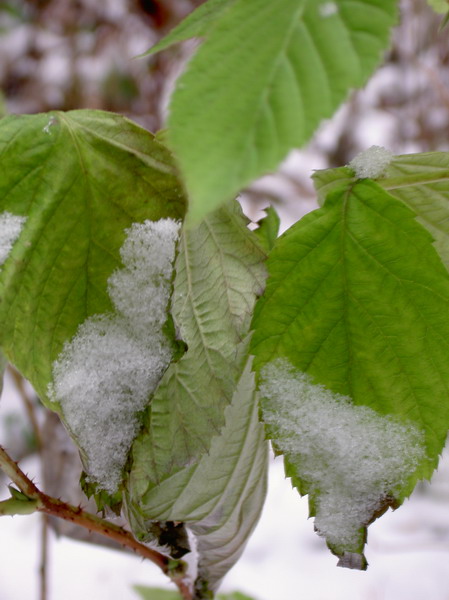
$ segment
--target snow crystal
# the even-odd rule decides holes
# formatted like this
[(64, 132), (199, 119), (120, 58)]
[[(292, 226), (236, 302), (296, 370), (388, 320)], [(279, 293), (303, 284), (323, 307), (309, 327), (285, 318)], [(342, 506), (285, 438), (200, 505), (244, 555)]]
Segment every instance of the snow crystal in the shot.
[(108, 280), (109, 294), (116, 310), (114, 314), (92, 316), (80, 325), (74, 338), (66, 344), (53, 366), (53, 382), (49, 387), (49, 397), (60, 402), (65, 421), (87, 457), (86, 468), (92, 481), (96, 481), (102, 489), (112, 494), (117, 489), (130, 446), (137, 432), (139, 424), (139, 412), (144, 409), (161, 376), (171, 360), (171, 348), (162, 330), (166, 317), (166, 310), (169, 301), (175, 246), (179, 233), (179, 224), (170, 219), (133, 225), (127, 232), (127, 237), (121, 249), (123, 268), (114, 272)]
[(326, 538), (329, 543), (340, 546), (357, 545), (358, 530), (368, 523), (385, 498), (399, 493), (407, 478), (425, 458), (423, 433), (411, 422), (404, 422), (391, 416), (381, 416), (370, 408), (354, 405), (349, 397), (334, 393), (322, 386), (312, 384), (309, 376), (294, 369), (286, 360), (278, 359), (264, 367), (262, 374), (261, 396), (267, 399), (263, 404), (263, 418), (272, 428), (275, 443), (296, 466), (301, 479), (308, 483), (311, 493), (317, 493), (315, 524), (318, 533)]
[(331, 16), (337, 13), (338, 11), (338, 7), (336, 3), (334, 2), (326, 2), (322, 4), (319, 7), (320, 16), (324, 18)]
[(51, 127), (57, 123), (56, 118), (53, 116), (51, 116), (48, 121), (47, 123), (42, 130), (45, 133), (49, 135), (51, 134)]
[(0, 213), (0, 265), (4, 263), (8, 256), (15, 242), (18, 238), (25, 223), (26, 217), (17, 216), (7, 212)]
[(381, 177), (384, 173), (386, 169), (392, 161), (393, 155), (390, 151), (380, 146), (373, 145), (368, 149), (359, 153), (350, 161), (349, 166), (354, 170), (356, 177), (360, 179), (365, 178), (375, 179)]

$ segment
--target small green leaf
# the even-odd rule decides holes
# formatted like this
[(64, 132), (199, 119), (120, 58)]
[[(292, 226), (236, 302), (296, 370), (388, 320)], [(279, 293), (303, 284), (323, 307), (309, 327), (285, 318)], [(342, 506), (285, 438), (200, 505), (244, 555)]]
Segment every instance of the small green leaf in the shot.
[(309, 139), (322, 119), (330, 117), (352, 88), (362, 86), (380, 60), (382, 52), (389, 42), (390, 30), (396, 18), (397, 0), (337, 0), (331, 3), (325, 1), (287, 0), (270, 1), (264, 0), (235, 0), (219, 17), (179, 80), (171, 102), (169, 121), (169, 139), (179, 163), (189, 197), (189, 218), (191, 223), (198, 223), (202, 217), (236, 195), (247, 184), (260, 175), (274, 169), (292, 147), (299, 147)]
[(448, 12), (449, 8), (449, 4), (447, 0), (427, 0), (428, 3), (434, 11), (440, 14), (443, 14)]
[(80, 324), (91, 315), (107, 313), (112, 307), (107, 290), (107, 278), (121, 263), (119, 251), (125, 236), (125, 231), (132, 223), (169, 217), (177, 219), (183, 218), (185, 203), (169, 154), (149, 133), (123, 117), (105, 112), (88, 110), (27, 116), (10, 116), (0, 120), (0, 157), (2, 168), (0, 179), (0, 211), (27, 218), (20, 235), (2, 268), (0, 282), (0, 341), (7, 357), (31, 382), (42, 399), (46, 402), (47, 386), (52, 378), (52, 365), (67, 340), (71, 339)]
[(266, 216), (259, 221), (259, 226), (255, 231), (260, 243), (267, 252), (270, 252), (274, 245), (279, 234), (280, 219), (274, 207), (270, 205), (266, 210)]
[(146, 52), (139, 56), (141, 57), (152, 55), (166, 49), (173, 45), (192, 38), (196, 37), (200, 38), (205, 36), (220, 16), (235, 0), (209, 0), (202, 4), (191, 13), (177, 26), (167, 35), (160, 41)]
[(17, 499), (13, 497), (6, 500), (0, 501), (0, 516), (4, 516), (7, 515), (11, 516), (18, 515), (27, 515), (32, 514), (37, 511), (38, 507), (38, 503), (36, 500), (28, 499)]
[[(137, 585), (132, 587), (139, 595), (142, 600), (181, 600), (181, 597), (179, 593), (166, 590), (159, 588), (153, 588)], [(217, 594), (217, 600), (255, 600), (255, 599), (239, 592), (234, 592), (226, 594)]]
[(138, 594), (142, 600), (182, 600), (181, 595), (175, 591), (171, 591), (159, 588), (148, 587), (139, 585), (136, 585), (132, 587)]
[(255, 598), (254, 597), (250, 597), (245, 594), (243, 594), (239, 592), (231, 592), (233, 593), (223, 594), (218, 594), (217, 599), (218, 600), (255, 600)]
[(8, 488), (11, 495), (13, 499), (27, 502), (31, 499), (22, 492), (13, 486), (8, 484)]
[[(287, 429), (295, 422), (294, 411), (303, 411), (303, 399), (320, 398), (321, 405), (329, 407), (330, 415), (356, 415), (353, 421), (366, 419), (381, 432), (406, 432), (409, 440), (417, 440), (422, 430), (426, 453), (405, 455), (407, 448), (398, 441), (390, 457), (411, 468), (399, 481), (380, 491), (369, 512), (360, 518), (357, 540), (347, 544), (328, 539), (329, 546), (342, 558), (342, 564), (364, 566), (362, 554), (366, 526), (389, 506), (397, 506), (412, 490), (418, 479), (431, 476), (444, 445), (449, 424), (449, 364), (446, 357), (449, 347), (449, 276), (433, 247), (431, 235), (417, 222), (415, 213), (372, 181), (363, 180), (343, 188), (340, 184), (328, 197), (323, 208), (306, 216), (279, 239), (268, 260), (269, 276), (266, 292), (256, 306), (252, 346), (257, 370), (262, 373), (264, 418), (268, 425), (268, 432), (286, 456), (287, 471), (300, 491), (311, 494), (311, 512), (321, 519), (320, 508), (326, 500), (322, 480), (301, 470), (300, 449)], [(354, 424), (355, 447), (344, 447), (338, 467), (343, 482), (352, 476), (345, 471), (356, 463), (371, 465), (375, 457), (363, 455), (364, 442), (358, 438), (359, 427)], [(320, 435), (321, 450), (326, 457), (326, 440), (339, 439), (334, 425)], [(276, 421), (274, 413), (288, 409), (289, 415), (283, 414), (284, 422)], [(276, 369), (282, 381), (275, 390), (274, 385)], [(297, 405), (291, 389), (298, 389)], [(330, 463), (337, 469), (334, 458), (329, 456)]]

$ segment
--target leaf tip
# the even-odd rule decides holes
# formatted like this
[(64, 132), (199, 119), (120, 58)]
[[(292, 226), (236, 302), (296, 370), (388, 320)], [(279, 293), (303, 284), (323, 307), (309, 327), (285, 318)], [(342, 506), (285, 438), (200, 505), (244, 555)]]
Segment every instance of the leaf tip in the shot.
[(340, 557), (337, 566), (340, 567), (363, 571), (367, 570), (368, 564), (367, 560), (363, 553), (348, 552), (344, 552)]

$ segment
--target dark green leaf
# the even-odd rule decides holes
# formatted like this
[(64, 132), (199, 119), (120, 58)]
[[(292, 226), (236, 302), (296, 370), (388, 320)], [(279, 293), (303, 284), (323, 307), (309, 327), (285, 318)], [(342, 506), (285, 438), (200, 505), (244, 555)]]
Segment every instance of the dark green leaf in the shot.
[(0, 303), (1, 343), (7, 357), (33, 384), (39, 395), (45, 401), (53, 362), (59, 354), (64, 343), (74, 335), (79, 324), (91, 315), (104, 313), (112, 308), (107, 292), (107, 279), (121, 263), (119, 251), (125, 236), (124, 230), (134, 222), (165, 217), (182, 218), (185, 206), (182, 192), (174, 174), (170, 156), (163, 146), (155, 142), (152, 135), (121, 116), (99, 111), (74, 111), (28, 116), (10, 116), (0, 120), (0, 159), (2, 166), (0, 181), (0, 210), (27, 218), (19, 239), (2, 268), (0, 283)]

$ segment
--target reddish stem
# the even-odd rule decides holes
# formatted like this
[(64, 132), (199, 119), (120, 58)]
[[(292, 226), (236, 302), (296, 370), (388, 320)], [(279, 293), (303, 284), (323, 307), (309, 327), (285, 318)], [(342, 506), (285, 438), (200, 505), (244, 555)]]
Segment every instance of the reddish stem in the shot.
[(79, 507), (74, 506), (52, 497), (40, 491), (37, 487), (0, 445), (0, 467), (15, 484), (24, 495), (28, 498), (37, 502), (36, 510), (45, 514), (64, 519), (107, 537), (134, 551), (141, 556), (148, 559), (159, 567), (177, 586), (184, 600), (193, 600), (193, 596), (185, 577), (186, 564), (182, 561), (176, 561), (152, 549), (137, 541), (130, 532), (123, 528), (86, 511)]

